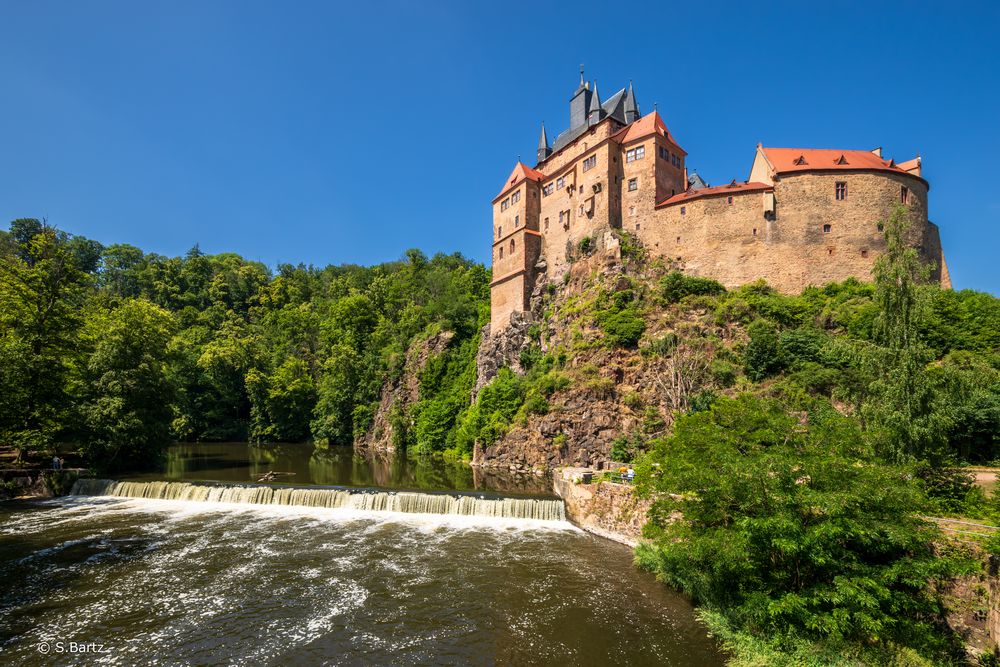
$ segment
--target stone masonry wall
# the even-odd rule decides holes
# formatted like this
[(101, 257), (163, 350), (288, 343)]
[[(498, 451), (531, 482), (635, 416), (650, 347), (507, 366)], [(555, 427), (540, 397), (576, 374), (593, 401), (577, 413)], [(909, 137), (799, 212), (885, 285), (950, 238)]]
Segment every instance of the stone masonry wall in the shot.
[(641, 499), (634, 492), (634, 488), (628, 485), (604, 482), (589, 484), (576, 483), (572, 480), (581, 476), (582, 469), (567, 468), (557, 471), (553, 477), (554, 491), (564, 500), (568, 518), (575, 524), (587, 531), (633, 547), (640, 541), (642, 527), (646, 521), (646, 515), (652, 503), (652, 499)]

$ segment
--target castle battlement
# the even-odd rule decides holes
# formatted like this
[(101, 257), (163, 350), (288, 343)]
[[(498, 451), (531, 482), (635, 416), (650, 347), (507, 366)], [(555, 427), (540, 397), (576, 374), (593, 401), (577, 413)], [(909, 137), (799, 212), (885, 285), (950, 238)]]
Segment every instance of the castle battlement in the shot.
[(493, 202), (493, 280), (491, 285), (492, 331), (507, 327), (512, 313), (527, 310), (531, 294), (543, 271), (550, 280), (558, 280), (568, 269), (575, 246), (603, 229), (622, 229), (640, 240), (651, 255), (667, 258), (687, 273), (716, 279), (730, 289), (762, 278), (778, 290), (789, 292), (851, 277), (869, 281), (875, 259), (886, 247), (880, 224), (902, 203), (913, 218), (912, 243), (935, 268), (935, 277), (944, 287), (951, 287), (937, 227), (927, 219), (927, 184), (919, 157), (899, 163), (883, 158), (880, 150), (768, 148), (758, 145), (747, 181), (712, 187), (686, 167), (687, 156), (657, 111), (642, 116), (632, 84), (602, 102), (596, 85), (581, 80), (570, 101), (570, 126), (550, 145), (543, 124), (534, 168), (518, 162)]

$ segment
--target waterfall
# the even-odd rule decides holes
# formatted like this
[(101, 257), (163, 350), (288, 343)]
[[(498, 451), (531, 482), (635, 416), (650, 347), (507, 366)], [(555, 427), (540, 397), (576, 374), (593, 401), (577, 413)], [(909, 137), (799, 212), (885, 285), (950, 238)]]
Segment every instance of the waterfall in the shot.
[(559, 499), (546, 499), (475, 496), (363, 489), (349, 489), (277, 487), (253, 485), (222, 485), (164, 481), (136, 482), (99, 479), (78, 479), (70, 494), (80, 496), (100, 496), (251, 505), (291, 506), (416, 514), (459, 515), (547, 521), (565, 521), (564, 503)]

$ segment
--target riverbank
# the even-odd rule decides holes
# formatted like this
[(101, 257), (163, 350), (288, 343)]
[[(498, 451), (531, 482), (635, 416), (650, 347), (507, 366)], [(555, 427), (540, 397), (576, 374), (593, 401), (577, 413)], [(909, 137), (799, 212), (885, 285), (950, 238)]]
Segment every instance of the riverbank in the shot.
[(30, 468), (9, 468), (0, 470), (0, 500), (32, 498), (49, 498), (67, 494), (79, 478), (91, 476), (90, 470), (83, 468), (59, 469), (61, 470)]
[(642, 529), (646, 521), (646, 515), (652, 503), (652, 499), (641, 499), (634, 492), (634, 488), (627, 484), (605, 481), (584, 483), (585, 473), (596, 474), (592, 469), (571, 467), (553, 470), (553, 491), (564, 500), (567, 518), (577, 526), (589, 532), (634, 548), (640, 542)]

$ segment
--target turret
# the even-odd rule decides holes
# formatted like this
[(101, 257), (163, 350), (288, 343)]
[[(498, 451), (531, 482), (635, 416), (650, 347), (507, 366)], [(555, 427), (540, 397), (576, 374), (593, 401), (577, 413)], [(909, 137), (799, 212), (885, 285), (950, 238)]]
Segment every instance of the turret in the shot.
[(570, 129), (576, 128), (587, 123), (587, 116), (592, 94), (589, 85), (584, 78), (584, 70), (581, 64), (580, 73), (580, 82), (570, 101)]
[(633, 87), (631, 80), (626, 95), (624, 110), (626, 123), (629, 124), (639, 119), (640, 114)]
[(594, 80), (593, 91), (590, 101), (588, 112), (587, 121), (588, 125), (596, 125), (605, 115), (604, 109), (602, 107), (598, 91), (596, 80)]
[(544, 124), (544, 121), (541, 127), (541, 133), (537, 151), (537, 161), (540, 163), (546, 159), (552, 154), (552, 150), (549, 144)]

